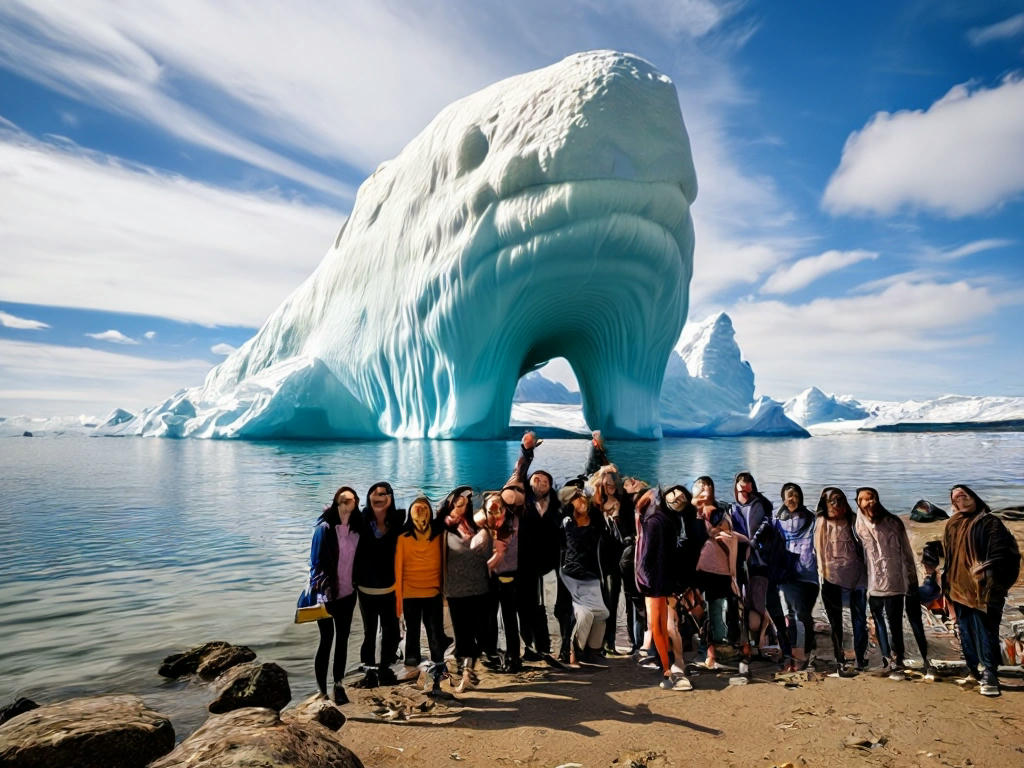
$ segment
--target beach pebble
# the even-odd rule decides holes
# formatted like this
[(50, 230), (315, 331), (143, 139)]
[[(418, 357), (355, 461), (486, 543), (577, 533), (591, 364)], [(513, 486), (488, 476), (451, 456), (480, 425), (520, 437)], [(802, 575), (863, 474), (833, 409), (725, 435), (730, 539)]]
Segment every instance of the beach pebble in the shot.
[(31, 700), (26, 698), (19, 698), (11, 704), (4, 707), (0, 708), (0, 725), (12, 718), (29, 711), (38, 708), (38, 704)]
[(273, 709), (249, 707), (210, 717), (200, 728), (164, 757), (151, 764), (149, 768), (308, 768), (327, 766), (342, 768), (362, 768), (362, 763), (339, 739), (336, 734), (325, 728), (311, 728), (304, 724), (283, 719)]
[(346, 721), (345, 715), (329, 700), (318, 694), (314, 694), (301, 702), (291, 709), (282, 712), (282, 720), (298, 724), (305, 724), (316, 722), (333, 731), (338, 731)]
[(108, 695), (72, 699), (39, 707), (19, 715), (0, 726), (0, 764), (8, 768), (49, 768), (53, 766), (75, 766), (79, 768), (141, 768), (174, 747), (174, 730), (168, 718), (147, 708), (140, 698), (130, 695)]
[(265, 707), (279, 711), (291, 700), (291, 694), (287, 674), (284, 669), (274, 663), (248, 662), (231, 668), (214, 682), (215, 697), (208, 708), (211, 713), (222, 713), (245, 707)]

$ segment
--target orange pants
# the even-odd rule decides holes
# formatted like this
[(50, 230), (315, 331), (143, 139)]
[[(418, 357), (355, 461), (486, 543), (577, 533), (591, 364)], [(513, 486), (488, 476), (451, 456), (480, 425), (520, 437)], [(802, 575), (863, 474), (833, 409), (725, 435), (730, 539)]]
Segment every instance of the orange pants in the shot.
[(664, 673), (668, 676), (670, 667), (669, 656), (668, 617), (668, 607), (667, 598), (661, 597), (645, 597), (648, 624)]

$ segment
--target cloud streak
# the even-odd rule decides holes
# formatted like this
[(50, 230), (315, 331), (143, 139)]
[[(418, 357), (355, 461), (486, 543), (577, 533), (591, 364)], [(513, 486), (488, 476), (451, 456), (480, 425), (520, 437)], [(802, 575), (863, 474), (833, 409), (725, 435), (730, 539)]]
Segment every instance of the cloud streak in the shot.
[(775, 271), (761, 287), (761, 293), (780, 294), (791, 293), (807, 286), (826, 275), (862, 261), (877, 259), (878, 253), (862, 250), (846, 251), (830, 250), (819, 255), (801, 259)]
[(973, 28), (967, 32), (967, 37), (973, 46), (979, 46), (996, 41), (1001, 41), (1024, 35), (1024, 13), (1019, 13), (1000, 22), (985, 27)]
[(1019, 195), (1024, 189), (1024, 80), (1010, 76), (994, 88), (974, 88), (969, 84), (957, 85), (926, 110), (876, 113), (864, 128), (848, 136), (839, 165), (827, 184), (822, 206), (832, 214), (891, 215), (903, 209), (920, 210), (954, 218), (983, 213)]
[(85, 333), (84, 335), (96, 340), (125, 345), (139, 345), (138, 341), (127, 336), (118, 330), (112, 329), (103, 332), (91, 333)]
[(50, 328), (49, 324), (40, 321), (19, 317), (0, 310), (0, 325), (9, 328), (23, 330), (40, 330)]

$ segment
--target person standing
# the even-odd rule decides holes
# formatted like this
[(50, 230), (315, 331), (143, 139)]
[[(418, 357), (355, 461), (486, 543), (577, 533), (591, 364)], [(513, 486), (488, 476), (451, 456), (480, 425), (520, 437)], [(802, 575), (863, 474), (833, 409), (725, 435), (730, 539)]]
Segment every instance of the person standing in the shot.
[(1003, 522), (992, 513), (988, 505), (968, 486), (959, 484), (950, 489), (954, 514), (946, 523), (943, 543), (945, 566), (942, 579), (944, 592), (953, 603), (968, 673), (959, 683), (966, 684), (980, 682), (980, 693), (986, 696), (1000, 696), (998, 668), (1001, 657), (998, 632), (1007, 593), (1019, 575), (1021, 559), (1018, 543)]
[(783, 485), (781, 490), (782, 506), (776, 517), (776, 525), (784, 541), (789, 557), (789, 576), (778, 586), (786, 602), (789, 639), (793, 648), (794, 662), (786, 672), (806, 668), (814, 647), (814, 632), (812, 612), (819, 593), (819, 578), (814, 543), (815, 516), (805, 505), (801, 486), (790, 482)]
[(397, 538), (394, 564), (396, 608), (399, 619), (404, 614), (406, 618), (405, 666), (418, 666), (422, 660), (420, 653), (420, 621), (426, 631), (431, 663), (429, 674), (433, 681), (432, 694), (440, 694), (440, 682), (447, 672), (444, 657), (447, 643), (443, 623), (442, 572), (444, 540), (441, 527), (433, 518), (432, 506), (428, 498), (421, 494), (409, 505), (408, 518), (401, 534)]
[[(918, 580), (913, 552), (903, 522), (881, 504), (877, 491), (869, 486), (857, 489), (856, 503), (860, 512), (856, 520), (856, 532), (864, 548), (867, 577), (868, 601), (883, 659), (883, 667), (888, 670), (890, 679), (905, 680), (903, 618), (906, 596), (912, 587), (916, 592)], [(927, 669), (928, 661), (926, 657), (923, 664)]]
[(310, 602), (322, 602), (331, 617), (317, 621), (320, 639), (314, 660), (314, 671), (319, 693), (327, 697), (327, 673), (332, 643), (334, 643), (333, 680), (333, 696), (336, 704), (346, 704), (349, 700), (342, 683), (346, 668), (348, 639), (357, 598), (354, 587), (353, 572), (362, 519), (358, 509), (359, 497), (351, 487), (343, 486), (335, 492), (331, 505), (325, 508), (316, 523), (311, 547), (309, 589)]
[(821, 597), (830, 626), (836, 666), (835, 676), (846, 677), (854, 675), (845, 662), (842, 613), (844, 600), (849, 603), (857, 671), (867, 668), (866, 656), (868, 641), (866, 618), (866, 573), (863, 548), (855, 532), (856, 517), (844, 493), (836, 487), (829, 486), (823, 489), (816, 510), (817, 521), (815, 529), (814, 546), (821, 578)]
[[(390, 665), (396, 660), (400, 634), (396, 608), (394, 563), (397, 538), (405, 517), (404, 511), (396, 508), (393, 489), (388, 482), (378, 482), (370, 487), (367, 495), (368, 503), (363, 512), (363, 528), (356, 553), (355, 576), (358, 587), (358, 601), (364, 629), (364, 637), (360, 653), (361, 661), (366, 669), (366, 675), (361, 683), (362, 687), (374, 687), (378, 684), (391, 685), (398, 683)], [(381, 634), (379, 670), (375, 659), (378, 626)]]
[(594, 665), (599, 664), (608, 611), (602, 595), (599, 550), (600, 540), (604, 534), (602, 513), (595, 508), (584, 490), (568, 484), (559, 494), (560, 501), (571, 508), (571, 514), (562, 520), (562, 537), (563, 547), (561, 577), (571, 600), (575, 617), (575, 625), (570, 636), (570, 664), (584, 663)]

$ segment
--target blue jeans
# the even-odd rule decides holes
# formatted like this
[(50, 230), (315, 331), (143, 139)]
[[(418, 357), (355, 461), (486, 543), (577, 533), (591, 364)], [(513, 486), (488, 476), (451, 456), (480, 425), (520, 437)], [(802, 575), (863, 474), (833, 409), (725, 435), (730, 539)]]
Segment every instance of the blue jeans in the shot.
[(868, 641), (866, 614), (866, 589), (847, 589), (823, 580), (821, 586), (821, 598), (830, 624), (833, 647), (837, 664), (843, 663), (845, 658), (843, 649), (844, 633), (842, 618), (842, 611), (844, 599), (849, 602), (855, 654), (858, 666), (867, 666), (866, 656)]
[(996, 683), (998, 668), (1001, 658), (998, 632), (1005, 600), (993, 605), (989, 605), (987, 611), (982, 611), (954, 602), (963, 653), (969, 673), (979, 676), (979, 664), (985, 669), (981, 678), (984, 682)]
[(786, 610), (790, 643), (795, 647), (802, 647), (808, 656), (814, 648), (814, 632), (812, 611), (819, 592), (819, 584), (812, 582), (798, 581), (781, 584), (779, 588), (786, 601)]

